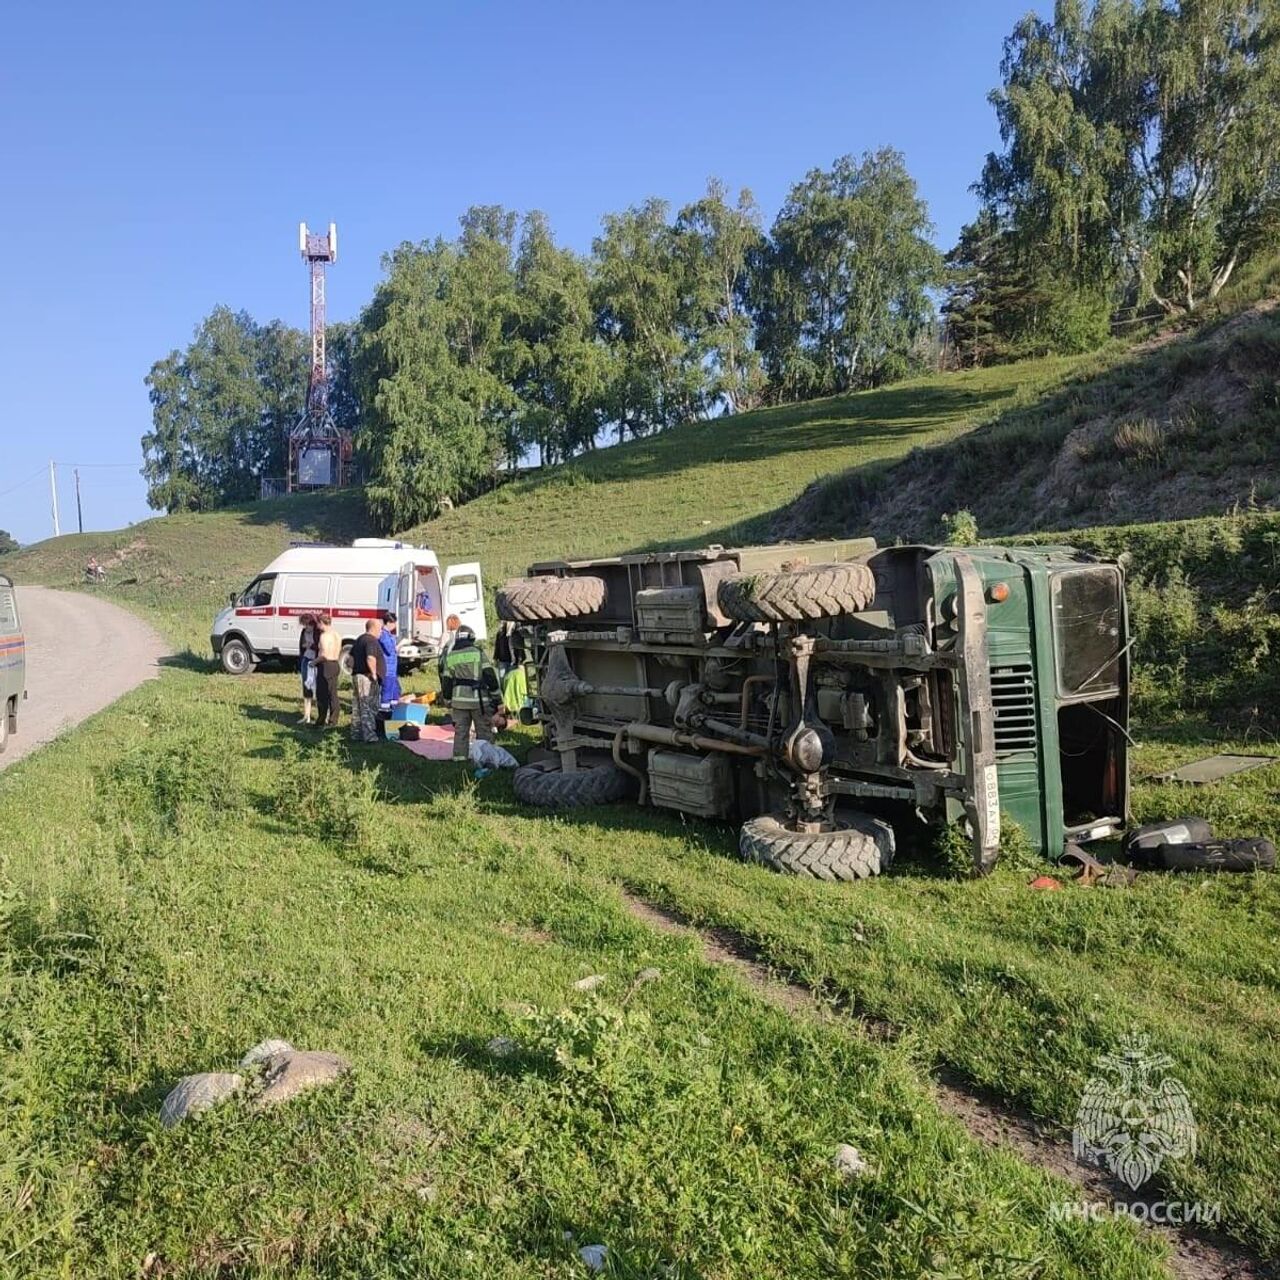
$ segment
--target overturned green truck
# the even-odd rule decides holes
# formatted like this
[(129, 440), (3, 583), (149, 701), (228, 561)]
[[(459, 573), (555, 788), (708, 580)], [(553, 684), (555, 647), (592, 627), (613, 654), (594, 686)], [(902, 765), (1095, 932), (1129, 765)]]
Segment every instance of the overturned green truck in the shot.
[(998, 858), (1002, 821), (1015, 821), (1045, 855), (1057, 858), (1066, 843), (1114, 835), (1128, 818), (1128, 642), (1123, 569), (1067, 547), (877, 547), (871, 539), (764, 547), (644, 553), (605, 559), (536, 564), (497, 593), (496, 610), (525, 640), (544, 749), (515, 775), (516, 796), (525, 803), (557, 808), (630, 799), (708, 819), (737, 819), (743, 856), (786, 871), (828, 879), (859, 879), (888, 866), (900, 837), (925, 823), (955, 825), (969, 845), (976, 874), (988, 872)]

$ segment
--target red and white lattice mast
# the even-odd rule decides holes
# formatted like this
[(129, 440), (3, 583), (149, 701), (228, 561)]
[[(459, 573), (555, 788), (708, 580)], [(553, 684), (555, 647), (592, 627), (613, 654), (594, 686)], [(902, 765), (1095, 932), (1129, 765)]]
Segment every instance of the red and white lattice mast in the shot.
[(336, 224), (330, 223), (327, 234), (310, 232), (304, 222), (299, 225), (299, 247), (310, 273), (310, 318), (311, 358), (306, 403), (303, 413), (290, 435), (287, 487), (289, 491), (337, 486), (347, 484), (351, 450), (349, 434), (338, 429), (333, 421), (328, 402), (328, 378), (325, 338), (325, 267), (337, 257)]

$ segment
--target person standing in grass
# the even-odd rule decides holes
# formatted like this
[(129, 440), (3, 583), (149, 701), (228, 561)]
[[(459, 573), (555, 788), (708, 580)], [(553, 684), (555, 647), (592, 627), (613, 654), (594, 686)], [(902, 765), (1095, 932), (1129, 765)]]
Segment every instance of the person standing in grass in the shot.
[(381, 616), (383, 625), (379, 638), (379, 642), (384, 660), (382, 667), (381, 704), (385, 707), (398, 701), (403, 693), (398, 679), (397, 618), (395, 613), (388, 611)]
[(380, 668), (385, 661), (380, 644), (382, 622), (380, 617), (368, 620), (364, 633), (356, 641), (351, 651), (354, 692), (351, 729), (352, 740), (370, 743), (378, 741), (377, 714), (381, 699), (380, 686)]
[(337, 726), (339, 713), (338, 696), (339, 665), (341, 652), (341, 641), (337, 632), (333, 629), (330, 616), (323, 614), (318, 617), (317, 662), (317, 695), (318, 711), (317, 724), (324, 726)]
[(452, 759), (456, 762), (468, 762), (471, 730), (474, 723), (477, 738), (491, 742), (493, 738), (492, 722), (485, 705), (487, 697), (491, 703), (498, 689), (497, 673), (487, 660), (470, 627), (465, 625), (458, 628), (452, 647), (444, 659), (442, 670), (442, 692), (450, 704), (454, 728)]
[(301, 627), (299, 641), (299, 665), (302, 687), (303, 712), (301, 723), (307, 725), (311, 723), (312, 715), (312, 701), (317, 689), (318, 673), (317, 661), (318, 657), (319, 628), (315, 615), (305, 614), (300, 619)]

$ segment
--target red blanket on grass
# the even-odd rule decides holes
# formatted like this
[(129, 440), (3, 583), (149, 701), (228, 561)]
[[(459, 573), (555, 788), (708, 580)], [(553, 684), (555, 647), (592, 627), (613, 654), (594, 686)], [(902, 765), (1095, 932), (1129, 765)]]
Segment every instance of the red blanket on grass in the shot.
[(433, 760), (451, 760), (454, 731), (452, 727), (439, 725), (424, 725), (419, 727), (421, 731), (419, 739), (415, 741), (397, 740), (405, 747), (417, 755)]

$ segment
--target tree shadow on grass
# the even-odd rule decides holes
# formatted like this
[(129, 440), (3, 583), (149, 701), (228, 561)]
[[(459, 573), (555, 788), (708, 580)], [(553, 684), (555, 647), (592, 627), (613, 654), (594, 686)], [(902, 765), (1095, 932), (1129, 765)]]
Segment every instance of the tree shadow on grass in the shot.
[[(266, 701), (259, 703), (244, 703), (241, 707), (242, 714), (249, 719), (273, 723), (282, 727), (297, 730), (299, 738), (305, 733), (317, 734), (318, 728), (314, 723), (309, 726), (300, 723), (300, 709), (296, 701), (276, 698), (274, 707)], [(346, 725), (333, 729), (325, 730), (329, 732), (345, 731)]]
[(189, 647), (183, 650), (162, 656), (158, 660), (157, 666), (196, 672), (202, 674), (215, 674), (220, 670), (219, 665), (209, 657), (200, 654)]
[[(416, 1047), (427, 1057), (457, 1062), (495, 1079), (519, 1079), (532, 1076), (549, 1081), (559, 1079), (560, 1070), (556, 1063), (544, 1055), (524, 1047), (514, 1037), (440, 1034), (420, 1037)], [(504, 1042), (503, 1048), (495, 1050), (495, 1041)]]

